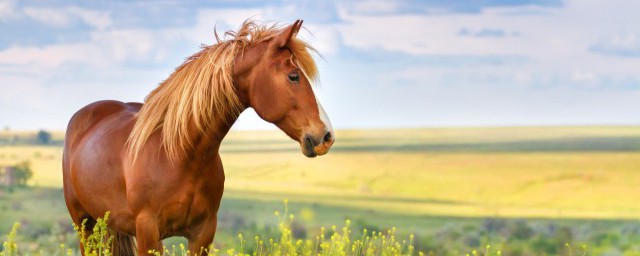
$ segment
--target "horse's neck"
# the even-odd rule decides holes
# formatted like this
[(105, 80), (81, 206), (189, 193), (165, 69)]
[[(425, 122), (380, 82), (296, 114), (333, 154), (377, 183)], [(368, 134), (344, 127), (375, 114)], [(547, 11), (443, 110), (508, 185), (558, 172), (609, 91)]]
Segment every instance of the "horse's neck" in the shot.
[(198, 161), (210, 161), (212, 157), (216, 155), (219, 151), (220, 146), (222, 141), (226, 135), (229, 131), (231, 126), (236, 119), (226, 121), (230, 123), (223, 122), (219, 122), (216, 126), (211, 128), (211, 131), (200, 131), (192, 133), (194, 137), (190, 139), (193, 143), (192, 147), (193, 146), (187, 154), (187, 157), (192, 159), (184, 159), (189, 162)]
[[(221, 143), (224, 138), (229, 131), (231, 127), (236, 121), (238, 117), (229, 117), (225, 120), (215, 120), (214, 122), (216, 125), (212, 127), (212, 131), (193, 131), (196, 137), (191, 139), (194, 143), (191, 155), (199, 159), (202, 158), (206, 161), (207, 159), (218, 154)], [(249, 105), (248, 96), (243, 93), (244, 91), (240, 84), (247, 84), (246, 78), (244, 74), (253, 68), (258, 60), (257, 51), (264, 50), (253, 47), (244, 51), (242, 55), (237, 55), (234, 62), (233, 77), (235, 91), (240, 101), (243, 106), (241, 112), (247, 109)], [(191, 129), (196, 129), (194, 124)], [(225, 117), (218, 117), (224, 119)]]

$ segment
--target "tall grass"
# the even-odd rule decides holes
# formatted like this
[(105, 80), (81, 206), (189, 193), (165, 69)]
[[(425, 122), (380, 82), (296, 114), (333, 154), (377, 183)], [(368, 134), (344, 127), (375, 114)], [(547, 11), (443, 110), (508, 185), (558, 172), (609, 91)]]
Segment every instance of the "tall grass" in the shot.
[(96, 223), (92, 230), (91, 234), (87, 235), (86, 228), (86, 223), (87, 219), (83, 220), (80, 227), (74, 224), (74, 230), (77, 232), (80, 243), (83, 247), (85, 252), (85, 256), (108, 256), (112, 255), (112, 248), (113, 236), (108, 233), (107, 223), (109, 216), (110, 212), (107, 212), (103, 218), (98, 218)]
[[(291, 227), (295, 216), (288, 213), (287, 200), (283, 212), (278, 211), (274, 213), (278, 223), (279, 234), (275, 237), (262, 237), (258, 235), (248, 240), (243, 233), (239, 233), (237, 243), (234, 248), (216, 248), (214, 244), (207, 248), (201, 248), (208, 255), (220, 255), (243, 256), (247, 255), (262, 256), (299, 255), (303, 256), (364, 255), (368, 256), (381, 255), (417, 255), (414, 246), (414, 236), (410, 235), (408, 239), (397, 239), (395, 227), (384, 232), (370, 232), (365, 229), (357, 235), (353, 234), (350, 220), (346, 220), (342, 227), (332, 226), (328, 229), (321, 228), (316, 236), (311, 239), (295, 239)], [(82, 222), (80, 227), (73, 225), (81, 245), (85, 250), (85, 255), (92, 256), (111, 256), (113, 237), (108, 233), (107, 223), (109, 216), (108, 211), (103, 218), (99, 218), (89, 235), (86, 230), (86, 221)], [(18, 251), (19, 247), (15, 240), (16, 234), (19, 224), (15, 224), (3, 245), (0, 256), (10, 256), (21, 255)], [(156, 255), (181, 256), (194, 255), (183, 244), (169, 248), (164, 247), (164, 253), (150, 250), (149, 254)], [(61, 244), (59, 255), (76, 255), (74, 251)], [(423, 255), (422, 251), (417, 254)]]
[(0, 256), (9, 256), (18, 255), (17, 251), (18, 251), (16, 242), (15, 241), (16, 234), (18, 229), (20, 225), (17, 222), (12, 228), (10, 232), (7, 237), (7, 240), (2, 243), (2, 251), (0, 251)]
[[(314, 239), (298, 239), (294, 238), (291, 226), (295, 216), (288, 213), (287, 200), (284, 201), (285, 208), (283, 212), (275, 211), (274, 214), (278, 221), (279, 237), (274, 238), (264, 237), (257, 235), (251, 239), (247, 239), (244, 234), (239, 233), (237, 247), (227, 249), (217, 248), (213, 245), (205, 250), (208, 255), (227, 255), (238, 256), (251, 255), (258, 256), (301, 255), (305, 256), (318, 255), (324, 256), (343, 255), (415, 255), (412, 234), (408, 240), (397, 240), (395, 227), (385, 232), (368, 232), (365, 228), (358, 238), (352, 235), (351, 220), (346, 220), (344, 225), (340, 228), (334, 225), (328, 230), (323, 227)], [(171, 249), (164, 248), (164, 255), (175, 256), (191, 255), (191, 251), (185, 250), (184, 245), (180, 244), (177, 249), (174, 245)], [(162, 255), (158, 252), (151, 252), (156, 255)]]
[(227, 250), (227, 254), (232, 255), (414, 255), (413, 235), (410, 236), (408, 241), (404, 240), (400, 241), (396, 239), (396, 232), (395, 228), (385, 232), (368, 232), (365, 228), (358, 239), (352, 235), (351, 220), (346, 220), (343, 227), (338, 228), (334, 225), (328, 230), (321, 228), (319, 234), (313, 239), (295, 239), (292, 234), (291, 225), (294, 219), (294, 214), (288, 214), (287, 202), (285, 199), (285, 209), (282, 215), (276, 210), (275, 215), (278, 219), (280, 234), (279, 240), (268, 239), (270, 240), (263, 239), (258, 236), (254, 236), (254, 244), (250, 251), (244, 251), (247, 249), (246, 242), (241, 233), (238, 237), (240, 242), (239, 246), (240, 250), (237, 254), (232, 250)]

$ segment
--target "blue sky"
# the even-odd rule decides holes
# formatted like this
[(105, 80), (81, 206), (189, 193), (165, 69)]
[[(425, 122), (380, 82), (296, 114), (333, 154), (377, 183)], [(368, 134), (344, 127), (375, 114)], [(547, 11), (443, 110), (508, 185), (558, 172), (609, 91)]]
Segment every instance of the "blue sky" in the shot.
[[(322, 83), (316, 91), (336, 128), (384, 128), (393, 127), (640, 124), (640, 14), (640, 2), (624, 0), (559, 0), (389, 1), (139, 1), (74, 1), (68, 0), (26, 1), (0, 0), (0, 125), (18, 129), (64, 129), (69, 118), (79, 108), (93, 101), (104, 99), (139, 101), (188, 56), (197, 51), (200, 44), (212, 44), (214, 24), (221, 31), (235, 28), (246, 18), (289, 23), (301, 17), (308, 31), (300, 35), (317, 47), (324, 59), (318, 59)], [(274, 127), (260, 120), (250, 109), (244, 113), (236, 125), (237, 129), (263, 129)]]

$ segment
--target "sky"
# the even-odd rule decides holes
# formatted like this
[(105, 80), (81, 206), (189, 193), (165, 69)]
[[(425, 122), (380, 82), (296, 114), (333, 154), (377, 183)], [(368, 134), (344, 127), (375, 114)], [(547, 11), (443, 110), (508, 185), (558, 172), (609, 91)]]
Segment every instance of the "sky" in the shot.
[[(214, 25), (218, 32), (236, 28), (247, 18), (284, 24), (303, 18), (305, 30), (299, 36), (311, 43), (322, 55), (316, 59), (320, 70), (320, 83), (316, 88), (316, 93), (336, 129), (364, 128), (559, 125), (640, 125), (640, 1), (618, 0), (523, 0), (325, 1), (180, 1), (176, 0), (144, 1), (0, 0), (0, 126), (16, 130), (63, 130), (72, 114), (83, 106), (98, 100), (140, 101), (201, 45), (215, 43)], [(259, 119), (252, 110), (246, 110), (239, 119), (234, 129), (271, 129), (275, 127)]]

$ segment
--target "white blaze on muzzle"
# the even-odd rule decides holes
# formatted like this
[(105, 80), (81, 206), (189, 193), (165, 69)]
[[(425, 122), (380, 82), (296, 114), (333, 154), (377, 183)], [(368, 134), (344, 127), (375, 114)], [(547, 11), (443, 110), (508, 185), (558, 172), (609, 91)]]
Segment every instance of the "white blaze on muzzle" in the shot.
[(320, 137), (310, 138), (311, 134), (305, 135), (304, 139), (304, 143), (300, 143), (303, 148), (303, 153), (308, 157), (313, 157), (326, 154), (334, 143), (334, 133), (332, 125), (324, 109), (318, 99), (314, 94), (318, 110), (318, 116), (322, 125), (322, 130), (317, 130), (319, 125), (313, 125), (314, 133), (321, 133), (312, 135)]
[(332, 137), (333, 135), (333, 128), (331, 123), (327, 115), (320, 102), (316, 96), (316, 100), (319, 112), (320, 120), (324, 123), (326, 131), (331, 133)]

